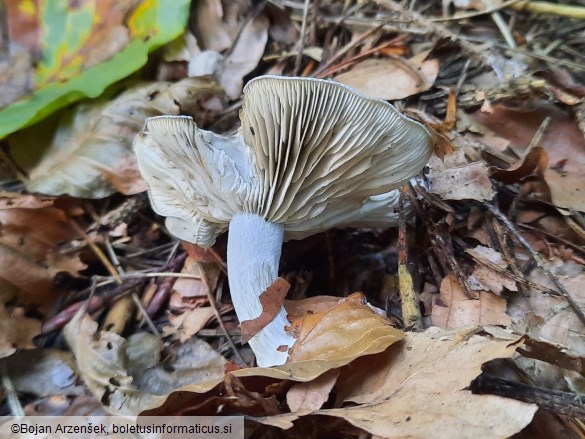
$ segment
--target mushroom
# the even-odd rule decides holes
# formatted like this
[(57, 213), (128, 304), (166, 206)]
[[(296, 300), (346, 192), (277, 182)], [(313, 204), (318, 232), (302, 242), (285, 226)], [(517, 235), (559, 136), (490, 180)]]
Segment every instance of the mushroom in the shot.
[[(277, 277), (283, 239), (302, 238), (336, 226), (396, 224), (393, 208), (397, 205), (399, 187), (421, 171), (432, 153), (433, 137), (423, 125), (403, 115), (389, 103), (368, 97), (342, 84), (327, 80), (262, 76), (249, 81), (244, 90), (240, 129), (233, 136), (224, 136), (200, 129), (189, 116), (161, 116), (148, 119), (134, 146), (140, 170), (148, 185), (153, 210), (166, 218), (168, 230), (181, 239), (205, 247), (213, 245), (217, 236), (229, 228), (227, 258), (229, 284), (234, 307), (240, 322), (257, 318), (264, 312), (258, 297)], [(274, 319), (249, 340), (260, 367), (285, 364), (288, 349), (296, 342), (293, 335), (284, 329), (290, 324), (282, 307)]]

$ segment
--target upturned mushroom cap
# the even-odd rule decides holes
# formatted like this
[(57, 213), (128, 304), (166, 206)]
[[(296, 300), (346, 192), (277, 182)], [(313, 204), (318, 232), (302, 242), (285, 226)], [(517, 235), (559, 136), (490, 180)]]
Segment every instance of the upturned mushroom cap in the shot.
[[(431, 155), (433, 139), (429, 131), (421, 124), (404, 116), (389, 103), (367, 97), (340, 83), (309, 78), (287, 78), (264, 76), (250, 81), (245, 88), (240, 130), (232, 137), (221, 136), (198, 128), (189, 116), (161, 116), (148, 119), (145, 129), (136, 139), (135, 148), (140, 168), (148, 184), (154, 211), (166, 217), (169, 230), (181, 239), (206, 247), (212, 245), (218, 235), (227, 230), (230, 220), (239, 213), (253, 213), (284, 227), (286, 237), (300, 238), (328, 228), (362, 224), (375, 225), (367, 216), (397, 196), (392, 190), (398, 188), (420, 171)], [(383, 224), (393, 222), (393, 216), (378, 214)]]

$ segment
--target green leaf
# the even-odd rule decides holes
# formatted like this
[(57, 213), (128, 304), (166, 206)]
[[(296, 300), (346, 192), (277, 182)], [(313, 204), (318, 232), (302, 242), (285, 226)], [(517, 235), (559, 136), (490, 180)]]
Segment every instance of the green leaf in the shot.
[[(80, 0), (74, 3), (62, 0), (39, 0), (35, 7), (28, 8), (24, 13), (18, 1), (8, 0), (9, 15), (9, 26), (16, 27), (26, 11), (26, 21), (36, 20), (39, 29), (35, 29), (38, 40), (32, 44), (21, 34), (22, 41), (28, 44), (31, 50), (40, 46), (42, 54), (34, 75), (34, 89), (32, 93), (11, 104), (0, 112), (0, 138), (39, 121), (59, 109), (82, 98), (99, 96), (107, 86), (133, 73), (145, 64), (149, 52), (177, 37), (185, 27), (189, 12), (190, 0), (142, 0), (138, 2), (130, 0)], [(20, 43), (17, 36), (15, 43)]]

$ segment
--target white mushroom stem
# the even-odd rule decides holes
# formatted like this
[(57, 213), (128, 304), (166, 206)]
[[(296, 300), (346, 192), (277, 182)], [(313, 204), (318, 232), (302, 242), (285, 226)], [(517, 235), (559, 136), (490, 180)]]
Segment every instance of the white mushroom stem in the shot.
[[(246, 213), (234, 216), (229, 225), (227, 260), (231, 296), (237, 316), (240, 321), (252, 320), (260, 316), (264, 311), (258, 297), (277, 279), (284, 232), (283, 225), (268, 222), (259, 215)], [(258, 366), (265, 367), (284, 364), (288, 356), (288, 349), (294, 344), (295, 340), (291, 334), (285, 331), (285, 327), (290, 324), (285, 311), (283, 307), (273, 320), (250, 339), (249, 343), (256, 356)], [(277, 350), (282, 346), (286, 346), (286, 349)]]

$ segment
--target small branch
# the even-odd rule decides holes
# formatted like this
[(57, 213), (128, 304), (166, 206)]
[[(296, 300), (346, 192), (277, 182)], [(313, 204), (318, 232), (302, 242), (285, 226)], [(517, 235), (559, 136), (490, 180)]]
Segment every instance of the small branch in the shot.
[(581, 418), (585, 418), (585, 398), (580, 394), (538, 387), (493, 376), (482, 374), (472, 382), (470, 388), (474, 394), (490, 394), (510, 398), (528, 403), (532, 403), (537, 405), (541, 408), (552, 412), (574, 417)]
[(5, 395), (12, 416), (19, 417), (25, 416), (25, 411), (21, 404), (17, 394), (16, 390), (10, 377), (5, 363), (3, 359), (0, 359), (0, 373), (2, 386), (4, 390)]
[(212, 292), (207, 289), (208, 299), (211, 305), (218, 323), (232, 350), (237, 358), (241, 363), (241, 364), (249, 366), (249, 365), (242, 356), (240, 352), (237, 348), (230, 335), (225, 325), (221, 316), (221, 313), (218, 307)]
[(532, 259), (537, 265), (547, 276), (555, 286), (560, 294), (563, 296), (583, 324), (585, 324), (585, 315), (579, 305), (574, 300), (570, 294), (561, 283), (558, 279), (546, 266), (538, 254), (505, 215), (495, 206), (487, 202), (483, 202), (490, 212), (501, 221), (529, 253)]
[(69, 222), (75, 230), (82, 237), (110, 274), (114, 278), (118, 284), (122, 284), (122, 280), (119, 273), (99, 247), (93, 242), (89, 236), (77, 223), (74, 219), (70, 218)]
[(305, 43), (308, 15), (310, 0), (305, 0), (303, 14), (303, 19), (301, 28), (300, 39), (300, 46), (295, 62), (294, 72), (294, 76), (298, 76), (301, 66), (302, 59)]
[(550, 14), (568, 17), (578, 19), (585, 19), (585, 7), (574, 5), (568, 5), (538, 1), (534, 1), (523, 1), (512, 6), (513, 9), (519, 11), (526, 11), (538, 14)]
[(422, 316), (420, 310), (418, 296), (414, 289), (412, 277), (408, 269), (408, 252), (406, 239), (407, 229), (404, 206), (406, 195), (404, 187), (400, 192), (399, 234), (398, 244), (399, 260), (398, 270), (399, 278), (399, 285), (402, 309), (402, 316), (403, 324), (405, 329), (423, 329)]

